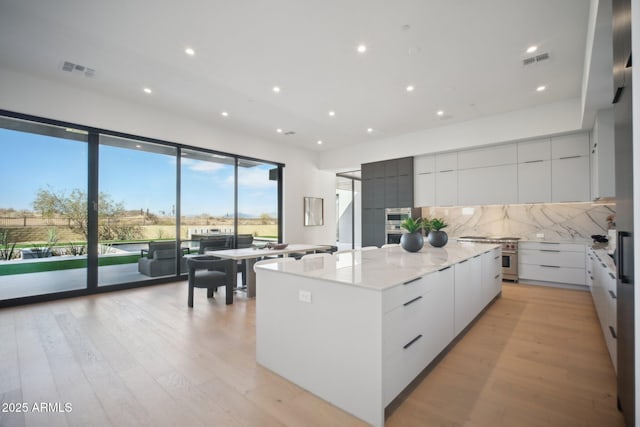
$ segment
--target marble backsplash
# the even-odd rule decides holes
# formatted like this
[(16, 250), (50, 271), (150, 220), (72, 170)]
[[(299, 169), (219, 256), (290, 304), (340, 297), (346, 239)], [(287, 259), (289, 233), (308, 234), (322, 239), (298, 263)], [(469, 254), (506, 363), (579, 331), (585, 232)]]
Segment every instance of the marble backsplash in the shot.
[[(440, 217), (444, 219), (448, 226), (445, 230), (451, 237), (472, 236), (510, 236), (528, 240), (591, 240), (590, 236), (594, 234), (602, 234), (606, 235), (608, 226), (607, 217), (615, 212), (615, 205), (596, 205), (589, 203), (564, 203), (560, 204), (500, 205), (463, 207), (431, 207), (422, 209), (422, 216), (428, 218)], [(544, 234), (543, 238), (537, 236), (538, 232)]]

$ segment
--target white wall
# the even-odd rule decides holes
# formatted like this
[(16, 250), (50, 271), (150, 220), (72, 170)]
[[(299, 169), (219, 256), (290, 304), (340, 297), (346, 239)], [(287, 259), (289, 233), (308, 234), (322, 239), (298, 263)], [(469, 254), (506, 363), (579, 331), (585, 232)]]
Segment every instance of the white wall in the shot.
[(581, 130), (581, 103), (579, 99), (544, 105), (538, 107), (489, 116), (470, 121), (434, 128), (390, 138), (329, 150), (321, 153), (319, 164), (320, 169), (339, 171), (358, 169), (362, 163), (423, 154), (462, 149), (471, 147), (562, 133), (567, 133)]
[[(146, 105), (124, 102), (109, 96), (22, 74), (0, 68), (0, 109), (22, 113), (153, 138), (284, 163), (284, 222), (283, 239), (287, 242), (329, 244), (335, 241), (335, 174), (319, 170), (316, 165), (316, 153), (295, 147), (223, 130), (210, 124)], [(304, 195), (325, 198), (325, 225), (320, 227), (303, 227), (303, 199)]]

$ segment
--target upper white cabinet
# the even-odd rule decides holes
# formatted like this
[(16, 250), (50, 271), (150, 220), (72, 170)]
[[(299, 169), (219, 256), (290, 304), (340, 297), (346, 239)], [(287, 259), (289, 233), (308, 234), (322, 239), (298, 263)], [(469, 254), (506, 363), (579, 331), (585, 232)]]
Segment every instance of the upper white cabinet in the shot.
[(427, 155), (425, 156), (418, 156), (414, 157), (414, 174), (434, 173), (436, 171), (435, 160), (435, 155)]
[(612, 109), (601, 110), (597, 113), (591, 140), (591, 199), (596, 200), (607, 197), (615, 197), (615, 169), (614, 146), (614, 118)]
[(589, 156), (589, 134), (586, 132), (582, 133), (572, 134), (551, 138), (551, 149), (552, 159), (561, 159), (570, 157), (585, 156)]
[(551, 160), (537, 160), (518, 164), (518, 175), (517, 179), (518, 195), (518, 203), (543, 203), (551, 200)]
[(551, 160), (551, 141), (548, 137), (544, 139), (540, 139), (520, 142), (517, 143), (517, 151), (518, 163), (528, 163), (547, 160)]
[(458, 204), (458, 170), (444, 170), (444, 171), (436, 173), (436, 179), (435, 183), (436, 187), (435, 196), (436, 194), (435, 206), (453, 206)]
[(492, 147), (461, 151), (458, 154), (458, 169), (460, 170), (464, 169), (490, 167), (495, 166), (513, 164), (517, 163), (517, 148), (515, 143), (514, 143)]
[(590, 181), (589, 133), (579, 133), (558, 137), (554, 137), (551, 142), (552, 164), (551, 176), (552, 186), (551, 202), (578, 202), (591, 200)]
[(453, 171), (458, 169), (458, 152), (452, 153), (444, 153), (435, 155), (435, 160), (436, 172), (444, 172)]
[(458, 171), (459, 189), (458, 196), (460, 204), (467, 205), (492, 204), (509, 204), (518, 202), (518, 185), (517, 164), (461, 170)]
[(414, 157), (414, 207), (435, 206), (436, 202), (436, 197), (435, 193), (436, 187), (436, 180), (435, 155), (431, 155), (427, 156), (418, 156)]

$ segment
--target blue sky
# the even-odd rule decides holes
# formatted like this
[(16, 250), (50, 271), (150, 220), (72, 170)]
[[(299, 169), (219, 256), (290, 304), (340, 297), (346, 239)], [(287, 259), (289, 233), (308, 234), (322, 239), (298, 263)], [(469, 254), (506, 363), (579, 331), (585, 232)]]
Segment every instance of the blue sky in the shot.
[[(40, 188), (49, 188), (69, 194), (76, 187), (86, 191), (87, 173), (87, 145), (81, 142), (8, 130), (0, 128), (0, 170), (6, 181), (0, 187), (0, 207), (31, 210), (35, 195)], [(124, 203), (126, 209), (144, 209), (156, 214), (163, 212), (170, 214), (175, 203), (175, 186), (176, 159), (171, 156), (101, 145), (100, 150), (100, 191), (110, 194), (114, 201)], [(217, 163), (182, 159), (182, 215), (195, 215), (206, 213), (216, 216), (234, 213), (233, 184), (234, 178), (233, 167)], [(268, 172), (272, 165), (263, 165), (239, 170), (239, 212), (255, 216), (265, 213), (273, 215), (277, 212), (277, 189), (276, 182), (268, 180)]]

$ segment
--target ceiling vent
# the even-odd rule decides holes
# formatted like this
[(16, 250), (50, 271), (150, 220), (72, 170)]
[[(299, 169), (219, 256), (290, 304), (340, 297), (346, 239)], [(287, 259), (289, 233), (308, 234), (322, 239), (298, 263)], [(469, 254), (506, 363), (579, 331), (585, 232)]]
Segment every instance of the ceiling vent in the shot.
[(79, 75), (83, 75), (88, 78), (92, 78), (95, 74), (95, 70), (91, 68), (78, 64), (73, 63), (65, 60), (62, 64), (62, 70), (70, 73)]
[(287, 136), (290, 136), (295, 135), (296, 132), (292, 131), (289, 131), (282, 133)]
[(544, 61), (549, 59), (549, 57), (550, 57), (548, 53), (541, 53), (541, 54), (527, 58), (526, 57), (523, 61), (523, 65), (525, 66)]

